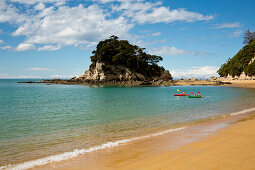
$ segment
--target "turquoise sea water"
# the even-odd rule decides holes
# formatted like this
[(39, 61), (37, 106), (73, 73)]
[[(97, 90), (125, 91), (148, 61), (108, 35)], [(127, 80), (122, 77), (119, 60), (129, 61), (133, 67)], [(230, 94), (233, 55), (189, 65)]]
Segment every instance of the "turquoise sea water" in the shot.
[[(9, 164), (20, 164), (29, 161), (33, 161), (53, 155), (70, 152), (76, 149), (90, 148), (94, 146), (99, 146), (108, 142), (131, 138), (163, 131), (172, 127), (197, 120), (235, 112), (246, 109), (253, 108), (255, 103), (255, 89), (250, 89), (223, 87), (201, 86), (194, 86), (150, 87), (118, 87), (108, 86), (104, 87), (92, 86), (70, 85), (21, 84), (16, 83), (23, 80), (0, 80), (0, 167)], [(187, 92), (195, 92), (199, 91), (206, 98), (196, 99), (191, 99), (187, 97), (174, 97), (173, 94), (177, 93), (177, 89), (184, 90)]]

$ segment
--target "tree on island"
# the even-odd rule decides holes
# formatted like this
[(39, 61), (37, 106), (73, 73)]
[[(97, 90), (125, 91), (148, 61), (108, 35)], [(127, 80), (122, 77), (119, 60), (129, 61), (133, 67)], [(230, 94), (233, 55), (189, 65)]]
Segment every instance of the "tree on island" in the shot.
[(225, 62), (217, 72), (221, 77), (226, 77), (229, 75), (233, 77), (238, 76), (240, 76), (243, 72), (247, 75), (250, 76), (254, 76), (255, 74), (255, 60), (254, 62), (255, 54), (255, 32), (250, 32), (248, 29), (244, 35), (244, 40), (243, 42), (245, 45), (233, 58), (229, 58), (226, 63)]
[(249, 28), (245, 33), (244, 35), (244, 39), (243, 44), (248, 45), (251, 41), (255, 39), (255, 32), (250, 32)]
[(160, 77), (164, 71), (165, 69), (156, 64), (164, 59), (160, 56), (147, 54), (148, 53), (144, 52), (145, 48), (141, 48), (135, 45), (130, 44), (127, 40), (119, 40), (119, 38), (118, 37), (113, 35), (108, 39), (103, 40), (105, 41), (100, 41), (97, 46), (95, 51), (92, 52), (91, 60), (92, 64), (90, 65), (90, 69), (93, 69), (96, 65), (97, 61), (98, 62), (104, 63), (103, 69), (104, 69), (106, 73), (111, 72), (110, 68), (112, 68), (109, 66), (123, 66), (135, 72), (140, 73), (147, 77), (152, 77), (156, 76)]

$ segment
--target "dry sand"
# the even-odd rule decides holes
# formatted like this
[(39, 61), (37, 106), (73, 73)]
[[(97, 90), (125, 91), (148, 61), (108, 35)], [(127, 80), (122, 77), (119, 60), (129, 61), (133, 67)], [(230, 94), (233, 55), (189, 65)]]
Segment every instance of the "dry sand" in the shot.
[(255, 88), (255, 80), (232, 80), (230, 81), (226, 81), (229, 82), (233, 83), (231, 84), (225, 84), (224, 86), (232, 87), (236, 87), (249, 88)]
[(219, 131), (219, 134), (212, 137), (210, 137), (203, 141), (194, 142), (187, 145), (181, 148), (152, 157), (144, 160), (135, 162), (123, 168), (124, 169), (187, 169), (234, 169), (238, 170), (243, 169), (255, 169), (255, 120), (253, 119), (251, 120), (246, 120), (238, 123), (226, 129)]
[(88, 170), (98, 169), (102, 170), (109, 169), (163, 169), (236, 169), (255, 169), (255, 112), (251, 113), (234, 116), (228, 116), (208, 121), (195, 125), (193, 125), (183, 130), (164, 135), (133, 142), (108, 149), (89, 153), (78, 157), (78, 158), (58, 163), (49, 164), (49, 165), (36, 168), (43, 169), (90, 169)]

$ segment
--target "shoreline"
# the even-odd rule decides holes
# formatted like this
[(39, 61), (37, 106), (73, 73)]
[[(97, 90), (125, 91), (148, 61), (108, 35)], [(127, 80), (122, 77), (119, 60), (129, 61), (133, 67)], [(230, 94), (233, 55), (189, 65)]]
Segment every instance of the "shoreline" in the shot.
[[(232, 80), (226, 82), (229, 82), (232, 84), (224, 84), (223, 86), (229, 87), (233, 87), (248, 88), (255, 88), (255, 80)], [(222, 81), (225, 82), (227, 81)]]
[(205, 80), (196, 80), (188, 79), (184, 80), (182, 79), (178, 80), (162, 81), (164, 80), (152, 81), (147, 80), (145, 81), (82, 81), (75, 79), (64, 80), (62, 79), (42, 79), (44, 80), (36, 81), (29, 81), (19, 82), (17, 83), (36, 84), (44, 84), (49, 85), (53, 84), (72, 85), (79, 85), (98, 86), (132, 86), (136, 87), (136, 86), (140, 87), (147, 86), (151, 87), (156, 86), (194, 86), (198, 85), (205, 86), (217, 86), (227, 84), (231, 84), (228, 82), (217, 81)]
[[(238, 112), (233, 113), (226, 115), (219, 116), (207, 119), (203, 121), (198, 121), (193, 124), (183, 127), (172, 129), (155, 134), (147, 135), (128, 141), (123, 141), (122, 143), (118, 141), (116, 146), (110, 142), (112, 146), (95, 149), (92, 153), (91, 151), (76, 155), (76, 157), (74, 152), (71, 157), (64, 153), (67, 159), (59, 160), (55, 160), (52, 164), (51, 160), (43, 160), (47, 162), (43, 162), (40, 158), (37, 163), (37, 165), (43, 165), (39, 166), (32, 165), (35, 161), (27, 162), (23, 163), (13, 167), (19, 169), (23, 167), (24, 169), (28, 169), (28, 167), (35, 169), (73, 169), (74, 166), (76, 170), (77, 169), (83, 169), (85, 168), (81, 168), (85, 165), (92, 165), (85, 169), (108, 169), (108, 168), (103, 166), (102, 162), (98, 162), (98, 157), (100, 157), (100, 160), (105, 160), (109, 161), (109, 156), (114, 157), (118, 159), (122, 155), (112, 156), (110, 155), (113, 154), (126, 152), (132, 155), (128, 155), (121, 161), (127, 162), (132, 161), (137, 162), (133, 160), (134, 154), (139, 155), (143, 157), (149, 157), (155, 154), (159, 154), (158, 151), (161, 153), (182, 147), (191, 142), (198, 141), (204, 138), (214, 134), (218, 130), (230, 125), (241, 119), (246, 118), (252, 113), (255, 114), (254, 107), (250, 110), (245, 110)], [(140, 150), (138, 154), (136, 151), (136, 149)], [(59, 155), (55, 155), (54, 158)], [(112, 168), (119, 168), (119, 167)]]
[(72, 85), (78, 85), (99, 86), (118, 86), (137, 87), (141, 87), (146, 86), (150, 87), (159, 86), (219, 86), (230, 87), (251, 88), (255, 88), (255, 80), (225, 80), (221, 81), (213, 80), (214, 81), (208, 80), (188, 80), (190, 79), (185, 80), (181, 80), (161, 81), (155, 81), (157, 82), (149, 81), (138, 81), (124, 82), (126, 81), (120, 82), (116, 81), (106, 82), (77, 82), (70, 80), (65, 80), (55, 79), (53, 80), (42, 80), (38, 82), (31, 81), (25, 82), (19, 82), (17, 83), (36, 84), (42, 84), (49, 85), (53, 84)]
[[(196, 169), (201, 168), (205, 169), (212, 168), (230, 168), (230, 165), (225, 165), (224, 160), (219, 159), (210, 154), (210, 153), (214, 151), (218, 154), (225, 154), (217, 151), (218, 147), (224, 149), (225, 144), (230, 142), (227, 136), (225, 141), (224, 135), (230, 135), (235, 132), (237, 128), (235, 127), (243, 123), (247, 123), (254, 126), (255, 120), (255, 110), (243, 114), (239, 113), (238, 115), (232, 114), (234, 116), (228, 115), (224, 115), (219, 118), (196, 124), (180, 130), (158, 136), (153, 136), (149, 138), (132, 141), (115, 147), (103, 149), (85, 154), (78, 157), (60, 162), (51, 163), (44, 166), (36, 166), (34, 169), (93, 169), (167, 169), (171, 168), (175, 169)], [(204, 163), (206, 156), (211, 158), (207, 161), (214, 161), (218, 162), (216, 166), (209, 164), (208, 165)], [(240, 130), (236, 134), (243, 133), (246, 129)], [(245, 165), (246, 169), (254, 165), (252, 164), (249, 165)], [(216, 143), (218, 146), (211, 146), (210, 143)], [(197, 158), (197, 162), (193, 162), (195, 155)], [(235, 133), (231, 137), (238, 138)], [(231, 159), (228, 162), (234, 163)], [(251, 142), (253, 141), (248, 141), (244, 140), (244, 142)], [(255, 151), (253, 149), (253, 155), (255, 155)], [(239, 159), (237, 154), (235, 159)], [(234, 150), (235, 153), (240, 150)], [(200, 162), (200, 158), (204, 160)], [(236, 145), (232, 147), (235, 149)], [(226, 153), (231, 155), (232, 155), (228, 152)], [(201, 157), (200, 154), (204, 155)], [(192, 163), (192, 168), (190, 166)]]

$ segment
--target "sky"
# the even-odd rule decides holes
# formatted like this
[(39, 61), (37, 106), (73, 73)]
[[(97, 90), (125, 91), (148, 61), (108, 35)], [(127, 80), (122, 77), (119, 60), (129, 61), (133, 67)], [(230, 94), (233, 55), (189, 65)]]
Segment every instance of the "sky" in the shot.
[(218, 76), (216, 72), (227, 59), (234, 56), (242, 47), (243, 35), (247, 29), (255, 32), (255, 15), (254, 10), (255, 0), (163, 0), (159, 1), (153, 0), (36, 0), (0, 0), (0, 78), (67, 78), (83, 74), (88, 68), (91, 63), (90, 57), (98, 42), (115, 35), (122, 39), (128, 40), (131, 44), (135, 44), (142, 48), (148, 53), (162, 56), (163, 60), (158, 64), (170, 71), (174, 78), (190, 78), (194, 77), (201, 78), (208, 78), (211, 76)]

